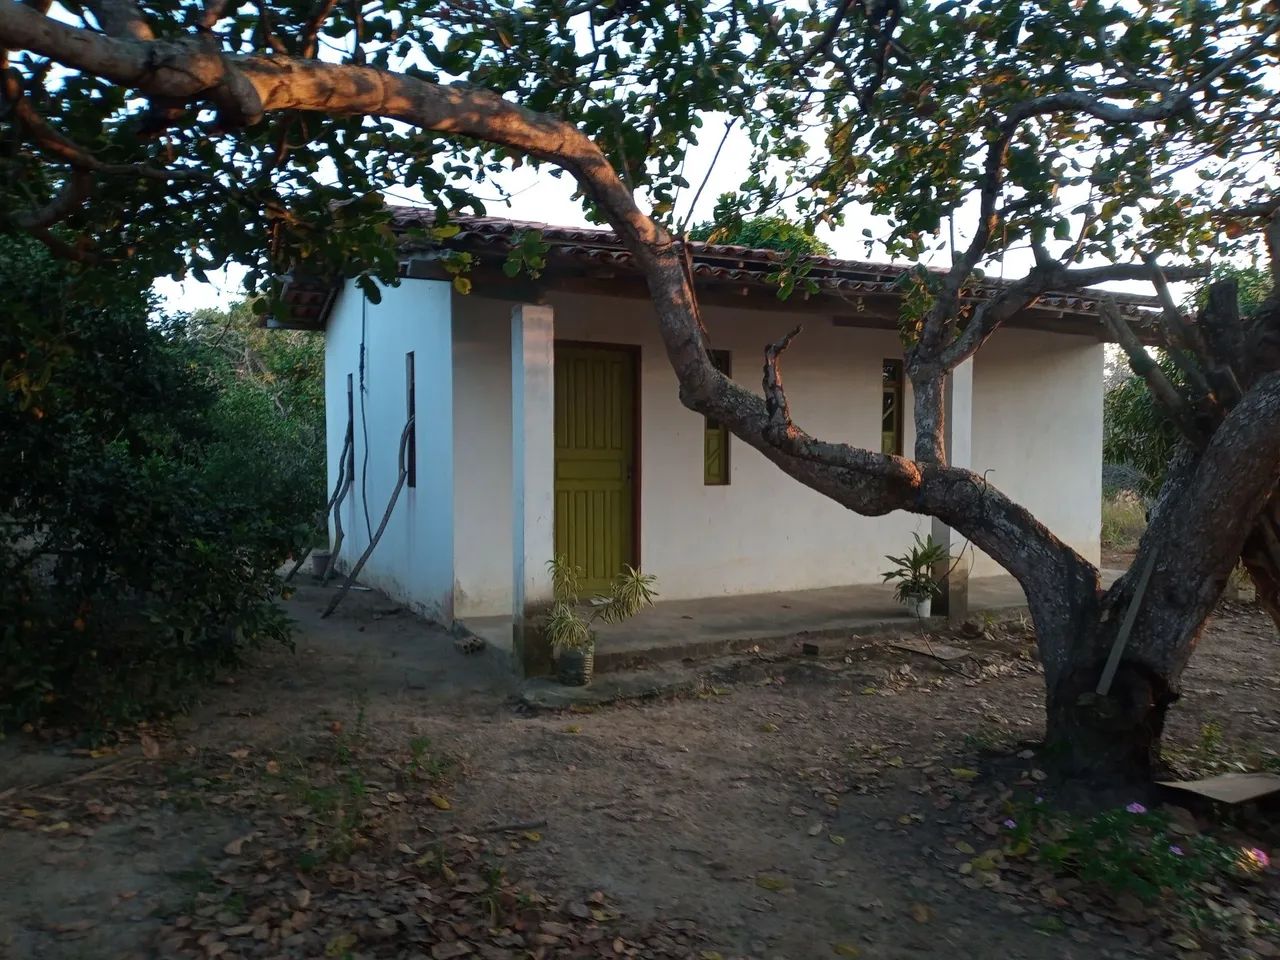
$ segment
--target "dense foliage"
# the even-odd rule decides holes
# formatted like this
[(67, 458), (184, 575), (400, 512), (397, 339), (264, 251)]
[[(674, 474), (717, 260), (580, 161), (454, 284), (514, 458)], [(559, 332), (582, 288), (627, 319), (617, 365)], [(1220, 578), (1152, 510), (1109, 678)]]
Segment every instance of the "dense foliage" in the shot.
[[(1166, 469), (1180, 439), (1180, 432), (1162, 411), (1142, 378), (1131, 374), (1117, 386), (1109, 391), (1104, 400), (1104, 462), (1131, 467), (1141, 476), (1139, 493), (1149, 497), (1154, 496), (1163, 482)], [(1233, 278), (1238, 283), (1240, 311), (1248, 315), (1260, 306), (1271, 290), (1268, 274), (1256, 267), (1242, 268), (1224, 267), (1215, 271), (1214, 280)], [(1161, 350), (1158, 360), (1160, 367), (1171, 382), (1181, 388), (1185, 386), (1183, 374), (1171, 357)], [(1195, 306), (1203, 303), (1204, 289), (1195, 296)]]
[(126, 721), (181, 706), (196, 687), (256, 643), (287, 641), (287, 621), (273, 602), (281, 586), (274, 569), (309, 530), (321, 495), (314, 418), (282, 416), (274, 393), (226, 362), (209, 316), (191, 323), (151, 321), (153, 302), (107, 273), (68, 269), (31, 241), (0, 237), (0, 282), (9, 293), (0, 344), (5, 389), (0, 415), (0, 645), (0, 723), (57, 722), (92, 724)]
[(689, 231), (690, 239), (717, 244), (735, 245), (756, 249), (769, 249), (792, 254), (830, 256), (833, 252), (832, 248), (803, 227), (781, 216), (745, 216), (735, 194), (726, 194), (719, 197), (710, 220), (696, 224)]

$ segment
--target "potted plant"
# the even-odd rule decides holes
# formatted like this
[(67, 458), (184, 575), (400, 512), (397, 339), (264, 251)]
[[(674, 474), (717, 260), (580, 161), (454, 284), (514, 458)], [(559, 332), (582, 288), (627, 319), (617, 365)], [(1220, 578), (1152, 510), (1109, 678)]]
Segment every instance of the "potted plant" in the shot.
[(885, 556), (895, 566), (882, 574), (884, 582), (896, 581), (895, 600), (909, 608), (913, 615), (922, 619), (930, 616), (932, 599), (942, 592), (932, 571), (935, 566), (950, 559), (945, 549), (928, 535), (923, 541), (916, 532), (913, 536), (915, 543), (906, 555), (899, 557)]
[(553, 604), (546, 618), (544, 628), (556, 657), (558, 679), (565, 685), (583, 686), (589, 683), (593, 674), (596, 635), (592, 626), (597, 622), (616, 623), (629, 618), (645, 606), (651, 605), (657, 595), (652, 588), (656, 577), (643, 574), (628, 565), (614, 580), (607, 593), (589, 599), (586, 612), (581, 611), (580, 590), (581, 571), (562, 556), (557, 556), (547, 563), (552, 576)]

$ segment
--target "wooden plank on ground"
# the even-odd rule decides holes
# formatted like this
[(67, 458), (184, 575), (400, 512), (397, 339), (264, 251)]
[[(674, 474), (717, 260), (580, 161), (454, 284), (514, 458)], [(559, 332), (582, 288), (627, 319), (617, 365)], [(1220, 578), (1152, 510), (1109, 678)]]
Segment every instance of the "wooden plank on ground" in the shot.
[(1229, 773), (1199, 780), (1185, 781), (1158, 781), (1159, 785), (1190, 792), (1217, 801), (1232, 804), (1244, 803), (1280, 791), (1280, 777), (1272, 774), (1256, 773)]

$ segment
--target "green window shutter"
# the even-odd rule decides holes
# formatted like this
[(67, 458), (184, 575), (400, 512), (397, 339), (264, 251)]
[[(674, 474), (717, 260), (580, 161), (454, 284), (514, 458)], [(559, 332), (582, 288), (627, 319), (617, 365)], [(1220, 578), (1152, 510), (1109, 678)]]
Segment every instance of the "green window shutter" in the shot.
[(704, 485), (724, 485), (729, 482), (728, 459), (728, 432), (723, 426), (708, 426), (704, 433)]

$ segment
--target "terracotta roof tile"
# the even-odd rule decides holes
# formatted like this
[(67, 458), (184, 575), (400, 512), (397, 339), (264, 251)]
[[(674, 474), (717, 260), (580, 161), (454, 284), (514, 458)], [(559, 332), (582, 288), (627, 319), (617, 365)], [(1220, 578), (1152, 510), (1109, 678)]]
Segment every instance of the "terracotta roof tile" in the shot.
[[(406, 241), (406, 252), (429, 252), (443, 248), (468, 252), (481, 261), (493, 263), (504, 261), (517, 236), (535, 229), (549, 246), (547, 286), (555, 286), (554, 274), (614, 272), (641, 276), (631, 253), (611, 230), (594, 227), (566, 226), (494, 217), (459, 216), (450, 221), (461, 230), (445, 241)], [(696, 284), (733, 285), (772, 292), (775, 287), (771, 277), (788, 256), (780, 251), (696, 242), (690, 244)], [(806, 280), (817, 286), (817, 292), (841, 299), (871, 295), (892, 296), (900, 294), (899, 282), (910, 266), (816, 256), (807, 258)], [(321, 326), (332, 300), (333, 285), (313, 280), (291, 279), (286, 294), (296, 325)], [(1038, 299), (1036, 307), (1092, 319), (1096, 316), (1099, 298), (1077, 293), (1051, 292)], [(393, 227), (401, 231), (435, 224), (435, 210), (392, 206)], [(1154, 297), (1118, 293), (1113, 295), (1123, 312), (1139, 317), (1158, 304)], [(1007, 285), (990, 277), (967, 290), (968, 299), (986, 298)]]

